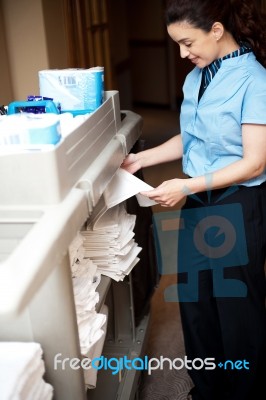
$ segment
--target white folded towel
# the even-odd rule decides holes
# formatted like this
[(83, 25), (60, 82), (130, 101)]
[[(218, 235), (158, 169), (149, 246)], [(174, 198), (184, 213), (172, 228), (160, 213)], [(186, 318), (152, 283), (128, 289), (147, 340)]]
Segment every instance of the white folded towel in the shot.
[(106, 321), (106, 315), (95, 312), (88, 313), (79, 316), (78, 327), (80, 342), (81, 352), (83, 355), (87, 353), (91, 346), (100, 339), (103, 334), (102, 327)]
[[(103, 332), (103, 333), (99, 340), (94, 343), (90, 348), (86, 354), (85, 356), (90, 359), (92, 360), (101, 356), (103, 348), (106, 335), (107, 328), (108, 314), (108, 307), (105, 305), (103, 305), (99, 313), (106, 316), (106, 318), (105, 322), (101, 328)], [(88, 389), (92, 389), (96, 387), (98, 370), (94, 368), (89, 368), (91, 369), (84, 369), (84, 372), (85, 384)]]
[[(42, 377), (45, 370), (42, 358), (42, 350), (39, 343), (6, 342), (0, 342), (0, 394), (1, 400), (52, 400), (53, 389), (51, 385), (43, 381)], [(37, 392), (38, 397), (35, 396)]]

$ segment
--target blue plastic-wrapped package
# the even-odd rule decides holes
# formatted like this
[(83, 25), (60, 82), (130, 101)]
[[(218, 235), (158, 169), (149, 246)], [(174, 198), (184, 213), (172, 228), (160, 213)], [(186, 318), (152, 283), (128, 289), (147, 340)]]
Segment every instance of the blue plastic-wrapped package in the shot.
[(73, 68), (60, 70), (58, 69), (45, 70), (39, 71), (39, 81), (40, 95), (50, 97), (54, 99), (54, 101), (60, 103), (62, 112), (70, 112), (74, 114), (79, 114), (90, 113), (94, 111), (103, 103), (104, 91), (104, 67), (94, 67), (87, 69), (75, 69)]
[(59, 116), (51, 113), (47, 114), (16, 113), (18, 114), (8, 115), (2, 118), (0, 128), (0, 140), (1, 152), (26, 149), (37, 149), (42, 147), (42, 145), (56, 145), (61, 139), (61, 130)]

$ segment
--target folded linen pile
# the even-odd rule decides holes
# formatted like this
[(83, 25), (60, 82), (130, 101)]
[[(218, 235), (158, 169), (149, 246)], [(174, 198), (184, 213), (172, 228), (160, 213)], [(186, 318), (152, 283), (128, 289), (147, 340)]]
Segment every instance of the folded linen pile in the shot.
[[(69, 248), (70, 262), (71, 266), (73, 287), (75, 304), (80, 344), (81, 355), (92, 360), (101, 356), (106, 332), (108, 313), (108, 308), (104, 305), (98, 314), (96, 311), (96, 305), (99, 301), (99, 294), (96, 290), (100, 282), (101, 275), (96, 266), (90, 259), (85, 259), (85, 249), (83, 245), (84, 240), (80, 232), (72, 242)], [(90, 365), (90, 368), (84, 371), (85, 384), (87, 388), (95, 388), (97, 380), (97, 369), (93, 369)]]
[(75, 304), (80, 342), (81, 354), (85, 355), (94, 344), (100, 339), (103, 334), (102, 326), (106, 320), (106, 316), (96, 312), (95, 307), (99, 300), (99, 294), (96, 290), (97, 286), (99, 285), (101, 276), (99, 271), (97, 271), (97, 266), (89, 259), (83, 259), (83, 240), (81, 235), (77, 235), (70, 247), (70, 252), (72, 275), (73, 287)]
[(32, 342), (28, 343), (20, 342), (0, 342), (0, 394), (1, 400), (51, 400), (53, 395), (53, 390), (52, 386), (44, 381), (43, 377), (45, 370), (44, 362), (42, 358), (43, 353), (40, 344)]
[(89, 364), (89, 368), (84, 370), (85, 386), (86, 384), (87, 389), (93, 389), (96, 387), (99, 361), (100, 357), (101, 357), (105, 339), (107, 330), (108, 311), (108, 307), (104, 304), (100, 310), (100, 314), (106, 316), (105, 321), (105, 322), (101, 327), (102, 332), (103, 330), (103, 334), (100, 338), (89, 350), (86, 354), (86, 358), (94, 361)]
[(137, 256), (142, 249), (138, 246), (134, 239), (134, 234), (133, 229), (135, 225), (136, 215), (131, 215), (126, 212), (124, 202), (107, 210), (95, 221), (88, 224), (87, 228), (80, 232), (84, 238), (85, 257), (90, 258), (97, 266), (101, 274), (108, 276), (117, 281), (121, 281), (128, 275), (139, 260)]

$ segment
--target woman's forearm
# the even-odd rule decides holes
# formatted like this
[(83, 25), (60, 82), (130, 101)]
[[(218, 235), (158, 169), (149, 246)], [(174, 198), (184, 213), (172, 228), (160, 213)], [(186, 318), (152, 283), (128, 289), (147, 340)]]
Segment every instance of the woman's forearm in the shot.
[(142, 168), (143, 168), (159, 164), (176, 160), (182, 158), (183, 152), (183, 148), (181, 136), (180, 134), (173, 137), (167, 141), (160, 145), (150, 149), (137, 153), (136, 156), (140, 163)]
[(243, 159), (234, 163), (215, 172), (204, 175), (187, 180), (187, 186), (188, 192), (193, 193), (201, 192), (207, 190), (212, 190), (230, 186), (233, 185), (240, 184), (246, 181), (254, 178), (260, 175), (264, 170), (264, 165), (257, 160), (249, 160)]
[(183, 179), (177, 178), (164, 182), (156, 188), (147, 192), (142, 192), (142, 194), (146, 196), (165, 207), (171, 207), (183, 199), (188, 195), (194, 194), (205, 191), (209, 191), (234, 185), (236, 185), (258, 176), (265, 170), (265, 162), (262, 160), (257, 160), (253, 159), (243, 159), (212, 173), (192, 178), (187, 178)]
[(153, 148), (136, 153), (130, 153), (124, 160), (121, 166), (124, 169), (133, 174), (140, 169), (143, 168), (163, 163), (172, 161), (177, 160), (181, 158), (183, 154), (183, 148), (181, 136), (180, 134), (173, 137), (167, 141), (160, 145)]

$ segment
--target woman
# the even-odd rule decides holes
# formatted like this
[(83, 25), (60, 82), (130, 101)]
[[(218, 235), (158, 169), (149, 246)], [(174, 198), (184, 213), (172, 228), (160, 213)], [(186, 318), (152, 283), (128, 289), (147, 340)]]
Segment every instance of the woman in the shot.
[[(266, 42), (265, 24), (256, 9), (253, 1), (207, 0), (170, 0), (165, 13), (169, 36), (179, 45), (181, 57), (190, 59), (195, 67), (187, 76), (183, 88), (184, 96), (180, 117), (181, 133), (158, 147), (129, 155), (121, 166), (133, 174), (141, 168), (177, 159), (183, 158), (183, 170), (188, 175), (187, 179), (174, 179), (164, 182), (153, 190), (143, 194), (165, 207), (171, 207), (187, 196), (186, 202), (181, 213), (182, 228), (179, 235), (178, 274), (179, 298), (187, 359), (194, 361), (188, 371), (195, 385), (187, 398), (195, 400), (252, 400), (265, 397), (266, 357), (265, 275), (264, 270), (266, 247)], [(214, 365), (208, 369), (206, 358), (211, 359)]]

